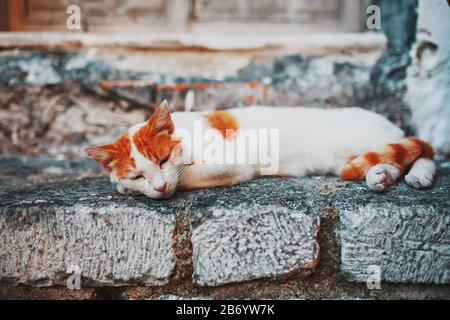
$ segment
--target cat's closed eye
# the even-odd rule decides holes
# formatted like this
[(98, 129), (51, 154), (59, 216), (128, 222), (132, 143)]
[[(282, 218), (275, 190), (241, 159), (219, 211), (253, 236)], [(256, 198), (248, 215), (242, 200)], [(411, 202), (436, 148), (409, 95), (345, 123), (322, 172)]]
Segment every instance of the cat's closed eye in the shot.
[(129, 179), (133, 180), (137, 180), (145, 177), (142, 175), (137, 175)]
[(159, 166), (161, 167), (169, 160), (169, 156), (167, 156), (167, 157), (160, 161)]

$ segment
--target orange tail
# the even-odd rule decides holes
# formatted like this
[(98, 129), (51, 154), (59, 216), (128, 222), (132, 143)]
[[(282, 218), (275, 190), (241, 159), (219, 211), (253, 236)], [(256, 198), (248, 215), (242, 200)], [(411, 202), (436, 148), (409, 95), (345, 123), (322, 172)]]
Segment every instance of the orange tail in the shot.
[(343, 180), (359, 180), (364, 179), (366, 174), (370, 167), (381, 163), (394, 165), (400, 168), (403, 174), (405, 168), (421, 157), (432, 159), (434, 155), (434, 152), (431, 146), (427, 143), (414, 137), (406, 137), (395, 143), (388, 144), (382, 151), (372, 151), (365, 153), (365, 154), (351, 159), (341, 172), (339, 177)]

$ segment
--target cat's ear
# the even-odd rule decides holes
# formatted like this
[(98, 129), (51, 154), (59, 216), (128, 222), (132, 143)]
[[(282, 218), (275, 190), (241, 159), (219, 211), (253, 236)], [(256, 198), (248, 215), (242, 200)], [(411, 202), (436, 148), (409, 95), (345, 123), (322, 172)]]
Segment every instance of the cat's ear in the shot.
[(110, 172), (113, 169), (109, 166), (114, 159), (115, 148), (114, 144), (108, 144), (106, 145), (96, 146), (92, 147), (88, 147), (84, 149), (85, 153), (92, 159), (99, 163), (104, 168)]
[(151, 128), (157, 132), (159, 132), (167, 130), (170, 135), (173, 132), (174, 128), (170, 113), (170, 108), (168, 103), (165, 99), (156, 109), (151, 118), (149, 119), (148, 124)]

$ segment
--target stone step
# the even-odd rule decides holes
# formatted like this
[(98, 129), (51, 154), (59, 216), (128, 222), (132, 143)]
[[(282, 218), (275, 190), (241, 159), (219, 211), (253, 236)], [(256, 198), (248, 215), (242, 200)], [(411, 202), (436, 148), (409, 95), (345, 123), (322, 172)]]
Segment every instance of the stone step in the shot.
[[(80, 52), (60, 52), (32, 51), (6, 52), (0, 56), (0, 106), (0, 127), (4, 128), (3, 142), (0, 146), (0, 154), (16, 153), (29, 155), (40, 154), (63, 154), (67, 156), (82, 156), (82, 147), (107, 143), (121, 135), (131, 126), (148, 119), (154, 106), (164, 99), (168, 100), (172, 111), (185, 110), (186, 90), (176, 89), (175, 83), (194, 84), (200, 85), (194, 91), (193, 110), (215, 110), (224, 108), (243, 107), (254, 104), (262, 105), (329, 108), (357, 106), (382, 114), (410, 134), (414, 132), (411, 126), (409, 107), (403, 102), (403, 93), (389, 94), (378, 92), (373, 85), (371, 75), (381, 53), (376, 50), (349, 54), (330, 54), (322, 56), (311, 56), (296, 54), (257, 59), (228, 76), (181, 76), (177, 73), (136, 72), (119, 69), (96, 57)], [(113, 86), (110, 81), (132, 80), (135, 85), (141, 81), (143, 86)], [(161, 85), (157, 91), (155, 86), (149, 87), (149, 82)], [(220, 86), (205, 86), (210, 81)], [(389, 68), (382, 69), (389, 74)]]
[(142, 197), (125, 197), (115, 192), (107, 177), (99, 175), (100, 171), (96, 164), (86, 159), (68, 161), (48, 158), (31, 158), (4, 156), (0, 159), (0, 277), (2, 283), (38, 286), (64, 285), (75, 268), (79, 268), (83, 286), (157, 286), (175, 284), (186, 279), (198, 287), (219, 286), (232, 283), (238, 284), (262, 278), (284, 279), (289, 276), (317, 282), (317, 274), (338, 273), (343, 282), (366, 282), (374, 266), (380, 270), (382, 281), (398, 283), (450, 284), (450, 162), (440, 161), (436, 182), (431, 190), (416, 190), (401, 182), (386, 193), (381, 194), (368, 191), (363, 182), (343, 182), (334, 177), (283, 178), (267, 178), (229, 187), (177, 193), (173, 198), (161, 201)]

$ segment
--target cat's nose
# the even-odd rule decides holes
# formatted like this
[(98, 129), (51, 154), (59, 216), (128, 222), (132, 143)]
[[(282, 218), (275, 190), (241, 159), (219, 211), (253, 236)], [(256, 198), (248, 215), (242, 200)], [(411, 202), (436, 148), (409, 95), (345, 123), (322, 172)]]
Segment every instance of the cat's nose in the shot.
[(164, 193), (166, 190), (167, 186), (167, 182), (158, 187), (156, 187), (153, 189), (159, 192)]

